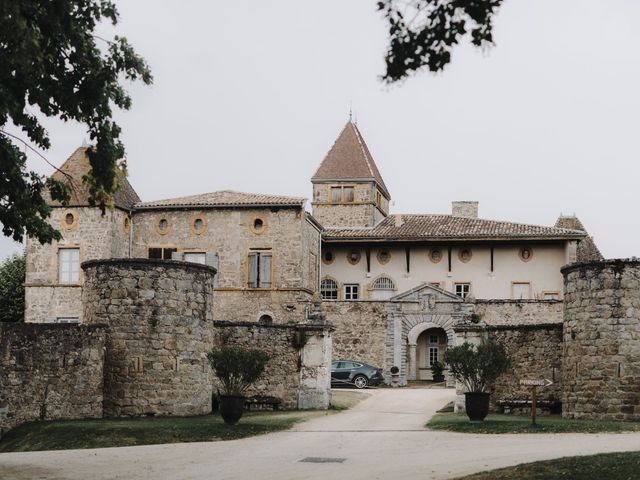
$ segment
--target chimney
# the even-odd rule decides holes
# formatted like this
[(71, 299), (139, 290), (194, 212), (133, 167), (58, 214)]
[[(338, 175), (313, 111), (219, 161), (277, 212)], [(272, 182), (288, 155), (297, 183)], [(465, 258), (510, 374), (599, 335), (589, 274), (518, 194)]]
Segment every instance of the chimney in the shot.
[(469, 218), (478, 218), (478, 209), (479, 201), (452, 201), (452, 216), (462, 217)]
[(401, 215), (400, 214), (396, 214), (395, 216), (394, 214), (395, 220), (395, 227), (401, 227), (403, 224), (403, 220)]

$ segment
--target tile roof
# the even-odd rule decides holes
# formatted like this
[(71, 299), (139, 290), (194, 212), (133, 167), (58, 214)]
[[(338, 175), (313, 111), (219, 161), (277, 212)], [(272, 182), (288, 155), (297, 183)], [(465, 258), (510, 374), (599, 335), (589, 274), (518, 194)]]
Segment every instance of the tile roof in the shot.
[(353, 122), (349, 121), (345, 126), (312, 178), (312, 182), (320, 180), (341, 180), (370, 179), (375, 181), (386, 196), (390, 199), (390, 195), (379, 171), (367, 146), (358, 128)]
[(390, 215), (375, 227), (358, 229), (328, 229), (323, 232), (323, 241), (367, 240), (372, 241), (397, 240), (415, 241), (428, 240), (508, 240), (512, 239), (525, 240), (550, 239), (580, 239), (585, 236), (585, 232), (577, 230), (554, 227), (539, 226), (516, 223), (446, 215)]
[[(89, 194), (84, 185), (82, 179), (90, 170), (90, 166), (89, 159), (86, 153), (88, 147), (83, 146), (76, 149), (73, 153), (52, 176), (53, 179), (63, 182), (71, 184), (71, 198), (69, 202), (69, 206), (89, 206)], [(118, 175), (119, 188), (113, 195), (113, 201), (115, 206), (127, 209), (131, 209), (133, 204), (141, 200), (125, 176), (119, 172)], [(45, 198), (49, 204), (60, 207), (61, 203), (52, 201), (49, 195), (45, 194)]]
[(227, 190), (190, 196), (154, 201), (136, 203), (135, 208), (140, 209), (166, 208), (179, 207), (177, 208), (224, 207), (287, 206), (303, 207), (306, 201), (306, 198), (261, 194), (245, 193)]
[[(577, 248), (576, 257), (576, 262), (582, 262), (599, 261), (605, 259), (595, 243), (593, 237), (587, 235), (584, 239), (580, 241)], [(569, 216), (561, 216), (557, 220), (555, 226), (561, 228), (568, 228), (582, 231), (588, 234), (587, 230), (579, 219), (575, 215)]]

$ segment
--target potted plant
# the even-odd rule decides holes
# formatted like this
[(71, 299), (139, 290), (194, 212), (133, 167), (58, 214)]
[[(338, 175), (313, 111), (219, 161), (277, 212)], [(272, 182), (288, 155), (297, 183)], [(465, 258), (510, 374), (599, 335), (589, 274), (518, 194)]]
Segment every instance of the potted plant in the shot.
[(392, 387), (394, 387), (394, 388), (399, 386), (399, 381), (400, 371), (398, 367), (396, 366), (392, 366), (390, 370), (392, 383)]
[(445, 368), (444, 364), (438, 361), (435, 361), (430, 367), (432, 375), (432, 380), (439, 383), (444, 382), (445, 378), (444, 374), (443, 373)]
[(266, 353), (258, 350), (252, 350), (236, 346), (225, 346), (208, 353), (207, 357), (212, 368), (222, 385), (222, 392), (219, 396), (219, 410), (225, 422), (230, 425), (236, 424), (243, 414), (245, 399), (244, 394), (248, 387), (260, 377), (269, 358)]
[(465, 409), (471, 423), (481, 423), (489, 412), (489, 386), (503, 373), (510, 367), (510, 362), (502, 345), (488, 339), (477, 346), (467, 342), (455, 347), (450, 348), (445, 351), (444, 360), (448, 365), (453, 376), (466, 387), (465, 398)]

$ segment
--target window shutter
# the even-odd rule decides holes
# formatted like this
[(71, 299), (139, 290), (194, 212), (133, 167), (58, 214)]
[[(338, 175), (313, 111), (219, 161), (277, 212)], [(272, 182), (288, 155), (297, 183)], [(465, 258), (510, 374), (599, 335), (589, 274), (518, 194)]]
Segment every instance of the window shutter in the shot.
[(271, 253), (261, 253), (260, 256), (259, 268), (260, 268), (259, 276), (260, 282), (259, 288), (271, 288), (272, 280), (271, 276), (272, 262), (272, 257)]
[(248, 256), (248, 288), (257, 288), (258, 270), (258, 253), (250, 253)]

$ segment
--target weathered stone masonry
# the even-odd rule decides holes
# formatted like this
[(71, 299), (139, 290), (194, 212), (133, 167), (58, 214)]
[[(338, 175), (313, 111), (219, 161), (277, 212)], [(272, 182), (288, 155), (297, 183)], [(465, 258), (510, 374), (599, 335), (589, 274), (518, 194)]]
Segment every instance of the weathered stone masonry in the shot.
[(640, 261), (610, 260), (606, 261), (570, 265), (562, 269), (565, 279), (565, 309), (563, 371), (564, 377), (563, 416), (570, 418), (594, 418), (640, 420)]
[(213, 344), (213, 320), (212, 313), (214, 268), (194, 263), (140, 259), (111, 259), (85, 262), (82, 266), (85, 273), (85, 284), (83, 290), (84, 319), (88, 323), (106, 323), (109, 327), (106, 343), (104, 416), (143, 415), (196, 415), (211, 412), (212, 386), (212, 373), (205, 356)]
[(82, 326), (63, 324), (0, 324), (0, 435), (12, 428), (27, 421), (70, 418), (101, 418), (103, 398), (103, 368), (105, 333), (104, 325)]

